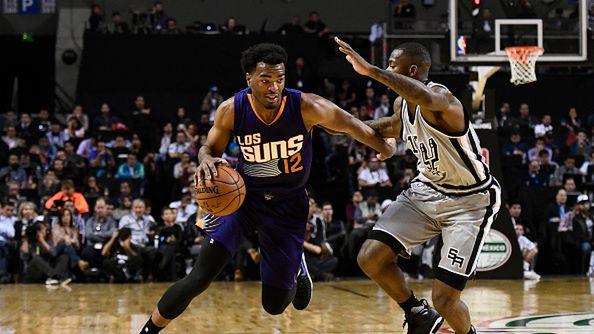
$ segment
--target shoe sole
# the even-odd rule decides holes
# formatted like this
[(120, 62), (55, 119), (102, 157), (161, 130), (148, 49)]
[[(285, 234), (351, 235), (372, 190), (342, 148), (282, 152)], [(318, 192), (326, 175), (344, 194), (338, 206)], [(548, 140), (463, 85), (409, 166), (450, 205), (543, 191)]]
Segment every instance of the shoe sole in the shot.
[(430, 333), (435, 334), (440, 328), (444, 321), (445, 320), (441, 317), (439, 317), (434, 324), (430, 331)]

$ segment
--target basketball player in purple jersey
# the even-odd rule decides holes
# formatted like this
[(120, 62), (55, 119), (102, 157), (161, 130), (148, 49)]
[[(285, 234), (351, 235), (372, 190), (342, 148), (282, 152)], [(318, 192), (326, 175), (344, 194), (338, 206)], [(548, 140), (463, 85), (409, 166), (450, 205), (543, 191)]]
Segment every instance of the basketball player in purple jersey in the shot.
[(298, 310), (306, 309), (311, 299), (312, 285), (303, 256), (303, 245), (308, 213), (308, 199), (305, 188), (310, 172), (312, 157), (311, 132), (315, 125), (333, 132), (350, 134), (353, 138), (370, 146), (386, 158), (393, 155), (394, 147), (382, 139), (369, 127), (331, 102), (316, 95), (285, 88), (285, 66), (288, 56), (282, 47), (272, 44), (258, 44), (242, 52), (241, 63), (248, 87), (221, 104), (216, 113), (214, 124), (208, 135), (206, 144), (200, 148), (198, 159), (200, 164), (195, 175), (199, 183), (217, 176), (216, 165), (227, 163), (220, 158), (232, 137), (241, 149), (237, 170), (242, 176), (246, 184), (247, 193), (245, 201), (239, 210), (232, 214), (220, 217), (208, 215), (204, 218), (207, 237), (194, 267), (188, 276), (172, 285), (164, 294), (141, 333), (157, 333), (186, 309), (190, 302), (207, 288), (229, 261), (236, 250), (241, 232), (258, 231), (262, 259), (260, 265), (262, 284), (262, 305), (267, 312), (274, 315), (281, 314), (290, 303)]

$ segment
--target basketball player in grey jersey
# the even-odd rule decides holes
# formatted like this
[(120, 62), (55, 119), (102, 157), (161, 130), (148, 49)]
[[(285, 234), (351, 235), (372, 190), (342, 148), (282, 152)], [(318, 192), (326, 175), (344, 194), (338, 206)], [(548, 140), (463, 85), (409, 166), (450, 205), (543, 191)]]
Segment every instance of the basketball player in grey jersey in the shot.
[[(409, 333), (436, 333), (445, 318), (457, 334), (476, 333), (471, 323), (468, 307), (459, 299), (467, 280), (476, 269), (477, 259), (485, 237), (500, 207), (500, 188), (497, 182), (490, 174), (487, 166), (482, 159), (479, 141), (460, 102), (445, 86), (428, 81), (428, 76), (431, 60), (428, 51), (419, 43), (405, 43), (397, 47), (391, 54), (388, 68), (383, 70), (368, 63), (346, 43), (336, 38), (340, 51), (344, 53), (356, 72), (377, 80), (399, 94), (394, 104), (394, 115), (367, 122), (379, 135), (393, 142), (396, 137), (401, 138), (418, 158), (418, 176), (413, 181), (410, 188), (402, 192), (377, 223), (359, 252), (358, 263), (367, 275), (371, 278), (403, 308)], [(419, 301), (408, 286), (397, 264), (398, 256), (408, 257), (410, 249), (440, 234), (444, 243), (433, 286), (432, 299), (437, 312), (424, 300)]]

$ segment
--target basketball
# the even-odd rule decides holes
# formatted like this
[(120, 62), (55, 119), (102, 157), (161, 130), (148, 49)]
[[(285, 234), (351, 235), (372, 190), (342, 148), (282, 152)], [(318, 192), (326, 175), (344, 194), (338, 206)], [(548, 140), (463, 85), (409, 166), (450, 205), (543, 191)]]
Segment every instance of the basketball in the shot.
[(217, 216), (223, 216), (228, 215), (236, 211), (242, 204), (246, 195), (246, 188), (242, 177), (232, 168), (225, 166), (217, 166), (217, 176), (210, 180), (206, 180), (201, 184), (197, 185), (195, 189), (195, 198), (197, 203), (201, 209), (210, 214)]

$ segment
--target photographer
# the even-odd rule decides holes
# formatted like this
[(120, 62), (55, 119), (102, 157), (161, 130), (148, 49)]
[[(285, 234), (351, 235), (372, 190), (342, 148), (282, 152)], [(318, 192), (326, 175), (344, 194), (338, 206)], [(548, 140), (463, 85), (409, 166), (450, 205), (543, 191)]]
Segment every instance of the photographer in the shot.
[(123, 228), (118, 231), (114, 231), (111, 238), (104, 247), (101, 253), (104, 259), (103, 264), (103, 269), (110, 278), (110, 282), (122, 283), (129, 282), (140, 281), (141, 276), (140, 271), (142, 267), (142, 258), (139, 251), (132, 243), (132, 232), (130, 228)]
[(24, 283), (40, 283), (45, 281), (45, 285), (54, 285), (60, 283), (64, 285), (69, 283), (71, 280), (68, 276), (69, 271), (68, 268), (69, 260), (68, 256), (64, 254), (57, 256), (56, 248), (54, 247), (52, 242), (47, 240), (47, 228), (44, 223), (38, 222), (26, 228), (26, 238), (21, 245), (20, 252), (21, 258), (25, 266), (24, 275)]
[(66, 201), (70, 200), (74, 203), (77, 212), (83, 215), (89, 212), (89, 207), (87, 202), (83, 195), (79, 192), (76, 192), (73, 181), (67, 179), (62, 182), (61, 186), (61, 190), (45, 202), (45, 208), (49, 210), (56, 209), (60, 202), (56, 203), (56, 201), (66, 202)]

